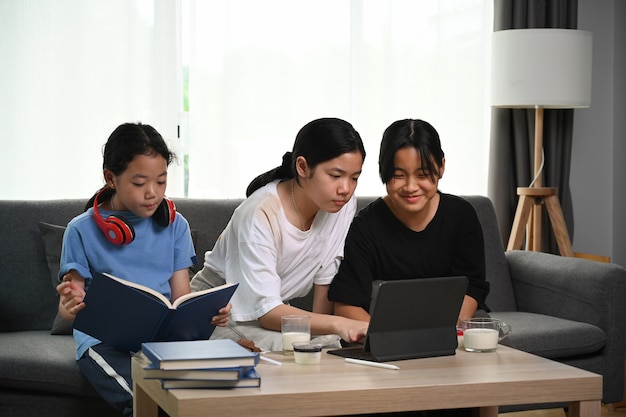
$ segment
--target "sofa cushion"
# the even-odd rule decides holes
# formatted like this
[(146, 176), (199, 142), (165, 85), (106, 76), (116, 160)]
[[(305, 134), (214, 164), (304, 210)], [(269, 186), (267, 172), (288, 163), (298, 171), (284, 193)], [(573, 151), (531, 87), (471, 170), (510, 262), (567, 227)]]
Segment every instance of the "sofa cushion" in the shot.
[(9, 332), (0, 333), (0, 368), (2, 372), (0, 376), (0, 386), (6, 388), (21, 389), (91, 396), (97, 396), (95, 391), (83, 376), (79, 369), (75, 360), (75, 343), (72, 336), (51, 336), (47, 330), (33, 331)]
[(603, 330), (596, 326), (586, 323), (578, 322), (540, 314), (523, 312), (492, 312), (490, 315), (510, 324), (512, 328), (511, 334), (500, 342), (504, 345), (550, 359), (558, 359), (596, 353), (606, 345), (606, 335)]
[(191, 230), (191, 235), (195, 253), (196, 253), (197, 262), (189, 268), (190, 273), (190, 277), (192, 277), (203, 268), (204, 264), (204, 252), (201, 253), (201, 250), (198, 245), (198, 232), (195, 230)]
[(482, 196), (463, 196), (474, 208), (482, 227), (484, 240), (485, 252), (486, 278), (490, 285), (490, 290), (486, 300), (487, 306), (493, 311), (516, 311), (518, 308), (515, 301), (516, 299), (506, 259), (504, 253), (504, 249), (495, 211), (493, 205), (489, 199)]
[[(59, 281), (60, 260), (62, 247), (62, 242), (65, 226), (55, 225), (43, 222), (39, 222), (38, 224), (44, 244), (48, 268), (50, 272), (50, 278), (52, 286), (55, 291)], [(57, 311), (54, 319), (50, 333), (54, 335), (68, 335), (72, 334), (72, 327), (71, 323), (62, 318)]]
[(59, 282), (60, 259), (62, 247), (62, 239), (66, 228), (65, 226), (55, 225), (43, 222), (39, 222), (38, 224), (45, 247), (47, 264), (50, 271), (50, 277), (53, 288), (56, 288)]

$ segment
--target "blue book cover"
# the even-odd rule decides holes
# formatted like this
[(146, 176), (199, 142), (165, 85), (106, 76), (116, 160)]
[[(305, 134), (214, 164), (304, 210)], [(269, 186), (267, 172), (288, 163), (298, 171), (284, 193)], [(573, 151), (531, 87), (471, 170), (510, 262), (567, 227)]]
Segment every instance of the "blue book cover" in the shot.
[(121, 350), (136, 352), (140, 349), (142, 343), (153, 341), (174, 341), (208, 339), (216, 327), (210, 323), (211, 318), (217, 314), (219, 310), (228, 304), (238, 284), (226, 284), (222, 286), (187, 294), (180, 297), (172, 303), (160, 293), (147, 287), (106, 274), (95, 273), (84, 300), (85, 308), (78, 313), (73, 323), (73, 327)]
[(249, 388), (260, 387), (261, 383), (261, 378), (254, 368), (250, 368), (239, 380), (233, 381), (203, 380), (179, 380), (163, 379), (161, 382), (163, 389), (203, 389), (212, 388), (216, 389), (235, 388)]
[(205, 369), (179, 369), (163, 370), (153, 365), (144, 368), (144, 379), (151, 379), (194, 380), (208, 380), (225, 381), (230, 380), (235, 381), (245, 377), (248, 372), (252, 367), (211, 368)]
[(259, 362), (259, 352), (252, 352), (230, 339), (216, 339), (214, 340), (204, 340), (169, 342), (150, 342), (142, 344), (142, 353), (152, 362), (153, 366), (166, 370), (175, 369), (199, 369), (241, 367), (254, 367)]

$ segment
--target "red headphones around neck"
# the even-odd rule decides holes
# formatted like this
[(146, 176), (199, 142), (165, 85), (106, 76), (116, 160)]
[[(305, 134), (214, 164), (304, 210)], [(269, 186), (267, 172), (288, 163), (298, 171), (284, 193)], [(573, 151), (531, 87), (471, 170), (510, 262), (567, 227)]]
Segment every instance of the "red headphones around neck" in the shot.
[[(96, 224), (110, 242), (115, 245), (126, 245), (132, 242), (135, 237), (135, 232), (131, 223), (126, 220), (123, 216), (117, 215), (111, 215), (104, 219), (100, 214), (98, 208), (98, 199), (103, 192), (110, 188), (105, 185), (96, 195), (93, 206), (94, 218)], [(167, 198), (163, 198), (162, 202), (152, 216), (156, 223), (162, 227), (166, 227), (172, 223), (176, 217), (176, 211), (175, 204)]]

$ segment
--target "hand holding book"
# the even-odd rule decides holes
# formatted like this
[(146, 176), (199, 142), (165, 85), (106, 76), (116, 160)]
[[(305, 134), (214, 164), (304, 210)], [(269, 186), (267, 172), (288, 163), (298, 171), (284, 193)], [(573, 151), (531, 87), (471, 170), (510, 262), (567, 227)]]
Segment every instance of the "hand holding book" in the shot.
[[(160, 293), (147, 287), (106, 274), (95, 274), (84, 300), (86, 307), (78, 313), (73, 323), (73, 327), (121, 350), (138, 351), (142, 342), (157, 341), (171, 341), (208, 339), (216, 327), (210, 320), (219, 314), (219, 310), (227, 305), (238, 284), (226, 284), (221, 286), (187, 294), (180, 297), (172, 303)], [(113, 305), (110, 300), (116, 300)]]

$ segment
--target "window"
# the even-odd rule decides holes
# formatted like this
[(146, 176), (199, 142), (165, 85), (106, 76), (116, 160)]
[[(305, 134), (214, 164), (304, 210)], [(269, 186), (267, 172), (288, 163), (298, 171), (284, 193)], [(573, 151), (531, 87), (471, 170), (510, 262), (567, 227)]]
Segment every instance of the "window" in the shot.
[(183, 138), (189, 155), (189, 195), (207, 197), (242, 197), (249, 182), (259, 174), (280, 164), (283, 153), (290, 150), (298, 129), (310, 120), (327, 116), (344, 118), (352, 123), (364, 139), (367, 156), (357, 191), (358, 195), (381, 195), (385, 191), (378, 176), (377, 156), (382, 132), (393, 121), (404, 118), (421, 118), (432, 123), (439, 132), (447, 159), (446, 174), (440, 185), (445, 192), (486, 194), (489, 116), (486, 84), (489, 52), (488, 44), (492, 23), (491, 2), (446, 0), (436, 1), (345, 1), (235, 0), (220, 2), (185, 0), (182, 5), (189, 24), (183, 30), (186, 46), (182, 64), (188, 69), (188, 128)]
[(0, 5), (0, 137), (2, 148), (0, 155), (0, 199), (17, 199), (89, 198), (102, 184), (102, 146), (116, 126), (123, 122), (140, 120), (154, 125), (164, 136), (175, 138), (177, 121), (176, 50), (176, 4), (170, 1), (134, 0), (1, 0)]
[(163, 134), (180, 158), (170, 169), (168, 196), (240, 198), (253, 177), (278, 165), (284, 152), (290, 150), (298, 129), (313, 118), (331, 116), (349, 120), (364, 138), (367, 156), (357, 191), (358, 195), (382, 195), (385, 190), (378, 177), (378, 147), (384, 128), (399, 118), (419, 118), (429, 121), (439, 131), (446, 156), (446, 173), (439, 185), (444, 192), (486, 195), (490, 107), (488, 103), (487, 74), (492, 16), (491, 3), (483, 0), (270, 0), (261, 2), (253, 0), (208, 1), (204, 0), (85, 0), (78, 3), (67, 0), (0, 1), (0, 38), (6, 40), (0, 46), (0, 135), (4, 146), (0, 158), (0, 199), (89, 198), (102, 183), (100, 150), (110, 132), (121, 122), (140, 121), (151, 124)]

